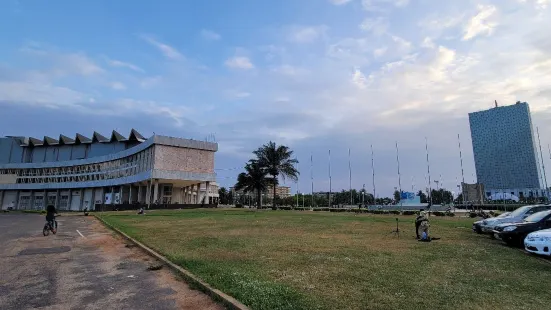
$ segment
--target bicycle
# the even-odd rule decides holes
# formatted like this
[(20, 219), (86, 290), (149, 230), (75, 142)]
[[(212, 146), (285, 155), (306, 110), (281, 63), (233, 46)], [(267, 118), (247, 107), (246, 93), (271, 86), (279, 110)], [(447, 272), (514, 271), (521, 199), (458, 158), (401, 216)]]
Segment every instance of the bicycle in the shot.
[(50, 231), (54, 234), (56, 234), (56, 227), (55, 220), (50, 220), (52, 221), (47, 221), (43, 229), (43, 234), (44, 236), (48, 236)]

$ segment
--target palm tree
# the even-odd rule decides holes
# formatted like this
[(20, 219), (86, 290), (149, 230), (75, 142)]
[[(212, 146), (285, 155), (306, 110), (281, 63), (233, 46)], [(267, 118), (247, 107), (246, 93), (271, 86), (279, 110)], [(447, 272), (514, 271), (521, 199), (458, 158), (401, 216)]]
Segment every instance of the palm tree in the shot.
[(266, 178), (267, 174), (266, 170), (255, 160), (250, 160), (245, 167), (245, 172), (243, 172), (238, 175), (237, 182), (234, 189), (237, 191), (251, 192), (256, 193), (257, 199), (257, 207), (260, 208), (261, 206), (261, 193), (265, 191), (268, 187), (270, 183), (268, 179)]
[(283, 145), (277, 146), (275, 142), (270, 141), (269, 143), (264, 145), (254, 152), (261, 167), (264, 168), (267, 173), (273, 177), (273, 207), (276, 207), (276, 188), (278, 184), (278, 177), (281, 175), (284, 179), (286, 177), (292, 180), (297, 180), (299, 173), (295, 167), (298, 162), (298, 160), (291, 158), (293, 153), (288, 147)]
[(228, 204), (227, 201), (227, 191), (225, 187), (220, 187), (218, 191), (219, 195), (219, 203), (222, 204)]

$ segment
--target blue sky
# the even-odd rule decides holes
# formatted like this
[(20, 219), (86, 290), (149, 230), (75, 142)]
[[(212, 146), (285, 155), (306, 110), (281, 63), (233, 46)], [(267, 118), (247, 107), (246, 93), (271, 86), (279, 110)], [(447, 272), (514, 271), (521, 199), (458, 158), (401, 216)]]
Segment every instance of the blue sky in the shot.
[(199, 139), (213, 133), (221, 146), (215, 161), (220, 184), (232, 185), (238, 172), (255, 148), (270, 140), (289, 145), (296, 151), (301, 170), (300, 191), (310, 189), (310, 154), (314, 157), (313, 172), (316, 190), (328, 190), (327, 151), (332, 150), (334, 189), (348, 188), (348, 147), (352, 150), (353, 186), (371, 188), (370, 145), (374, 145), (377, 181), (381, 195), (390, 193), (397, 184), (395, 142), (399, 143), (403, 188), (425, 189), (426, 175), (424, 137), (429, 139), (432, 179), (441, 179), (446, 187), (455, 188), (457, 178), (461, 179), (457, 146), (457, 133), (462, 137), (466, 181), (472, 182), (474, 170), (467, 118), (468, 112), (491, 107), (495, 99), (502, 104), (511, 104), (518, 100), (529, 102), (544, 145), (551, 142), (550, 114), (551, 98), (551, 17), (549, 0), (514, 0), (458, 1), (411, 0), (155, 1), (51, 1), (5, 0), (0, 2), (0, 106), (2, 113), (0, 135), (56, 136), (61, 133), (71, 136), (76, 132), (90, 135), (94, 129), (107, 135), (114, 128), (126, 134), (133, 127), (147, 136), (154, 133)]

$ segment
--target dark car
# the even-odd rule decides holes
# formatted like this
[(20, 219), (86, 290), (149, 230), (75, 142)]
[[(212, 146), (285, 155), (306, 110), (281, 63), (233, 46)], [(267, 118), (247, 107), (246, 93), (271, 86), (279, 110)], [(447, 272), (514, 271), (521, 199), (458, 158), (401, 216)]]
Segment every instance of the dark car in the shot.
[(496, 226), (493, 231), (495, 237), (504, 241), (509, 245), (521, 245), (528, 234), (535, 231), (551, 228), (551, 209), (546, 211), (538, 212), (524, 219), (524, 221), (517, 223), (504, 223)]

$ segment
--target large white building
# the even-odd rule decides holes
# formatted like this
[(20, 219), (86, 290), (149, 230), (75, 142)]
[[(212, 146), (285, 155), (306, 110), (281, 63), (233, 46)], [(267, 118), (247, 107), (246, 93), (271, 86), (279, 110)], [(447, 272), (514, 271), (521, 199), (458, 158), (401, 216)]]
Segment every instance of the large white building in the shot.
[(60, 135), (58, 140), (47, 136), (42, 139), (14, 136), (0, 138), (0, 208), (5, 209), (44, 209), (46, 205), (52, 204), (61, 210), (75, 210), (92, 209), (99, 205), (132, 204), (150, 205), (155, 204), (216, 204), (218, 195), (214, 170), (214, 154), (219, 146), (215, 143), (156, 135), (146, 139), (133, 129), (126, 138), (114, 130), (109, 138), (94, 132), (91, 138), (76, 133), (75, 139)]

